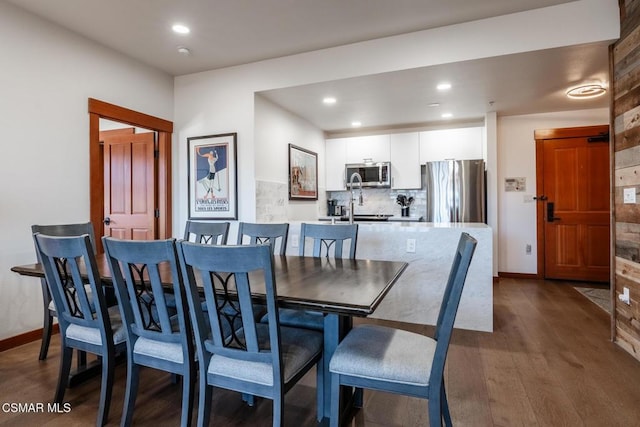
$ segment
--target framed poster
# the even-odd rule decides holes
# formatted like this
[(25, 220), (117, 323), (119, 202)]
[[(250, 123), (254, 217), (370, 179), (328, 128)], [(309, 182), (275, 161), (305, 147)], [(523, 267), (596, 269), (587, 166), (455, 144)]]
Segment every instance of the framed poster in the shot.
[(188, 146), (188, 191), (189, 219), (237, 219), (238, 202), (237, 179), (237, 161), (236, 157), (237, 147), (237, 133), (224, 134), (194, 137), (187, 138)]
[(302, 148), (289, 143), (289, 200), (318, 200), (318, 195), (317, 153)]

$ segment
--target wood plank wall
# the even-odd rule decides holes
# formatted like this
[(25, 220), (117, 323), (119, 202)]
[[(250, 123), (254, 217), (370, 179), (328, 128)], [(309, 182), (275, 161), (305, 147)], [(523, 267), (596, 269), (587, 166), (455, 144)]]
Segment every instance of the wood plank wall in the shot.
[[(640, 190), (640, 0), (619, 0), (621, 20), (621, 37), (612, 47), (612, 110), (614, 141), (614, 188), (615, 260), (614, 341), (640, 361), (640, 193), (635, 204), (623, 204), (623, 189), (634, 187), (637, 194)], [(617, 300), (617, 295), (623, 292), (624, 287), (629, 288), (631, 304), (627, 305)]]

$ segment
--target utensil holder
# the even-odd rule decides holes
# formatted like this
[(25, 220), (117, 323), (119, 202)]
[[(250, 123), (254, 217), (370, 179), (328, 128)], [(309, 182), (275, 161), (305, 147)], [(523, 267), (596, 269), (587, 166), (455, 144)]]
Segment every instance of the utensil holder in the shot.
[(401, 207), (401, 216), (404, 217), (408, 217), (410, 216), (409, 212), (410, 208), (409, 206), (403, 206), (405, 207)]

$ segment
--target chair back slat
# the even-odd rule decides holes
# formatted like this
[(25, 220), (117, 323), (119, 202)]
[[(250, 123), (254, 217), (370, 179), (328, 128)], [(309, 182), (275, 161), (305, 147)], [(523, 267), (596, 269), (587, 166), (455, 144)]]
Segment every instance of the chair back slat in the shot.
[(314, 224), (302, 223), (300, 235), (299, 252), (300, 256), (304, 256), (306, 240), (309, 238), (313, 240), (312, 257), (324, 257), (342, 258), (345, 245), (349, 244), (349, 250), (346, 257), (350, 259), (355, 259), (357, 243), (358, 224)]
[(448, 279), (443, 296), (436, 326), (434, 338), (437, 342), (433, 365), (432, 366), (432, 375), (438, 375), (431, 380), (435, 380), (442, 375), (455, 320), (457, 313), (468, 270), (478, 241), (467, 233), (463, 232), (460, 237), (454, 257)]
[(151, 241), (134, 241), (103, 237), (103, 244), (112, 275), (127, 332), (136, 336), (169, 342), (179, 342), (185, 340), (185, 331), (190, 331), (187, 315), (184, 311), (184, 287), (178, 264), (174, 239)]
[(238, 228), (237, 245), (248, 244), (252, 245), (261, 244), (270, 244), (273, 253), (279, 255), (285, 255), (288, 237), (289, 223), (273, 224), (264, 224), (240, 222)]
[[(178, 253), (187, 288), (187, 298), (194, 326), (200, 360), (208, 360), (214, 354), (245, 360), (263, 362), (273, 364), (275, 373), (280, 375), (279, 346), (279, 331), (276, 304), (275, 281), (273, 270), (271, 248), (267, 245), (217, 246), (199, 245), (188, 242), (179, 242)], [(258, 303), (253, 301), (251, 285), (252, 277), (264, 283), (269, 321), (268, 325), (257, 323), (253, 310)], [(227, 326), (232, 330), (225, 334), (224, 319), (229, 316), (228, 311), (224, 309), (229, 298), (238, 300), (234, 306), (240, 310), (234, 318), (235, 323)], [(201, 304), (199, 284), (203, 287), (210, 323), (205, 322)], [(261, 339), (257, 328), (268, 330), (268, 340)], [(232, 275), (234, 280), (224, 280), (216, 286), (216, 281), (228, 274)]]
[(228, 222), (200, 222), (188, 220), (185, 225), (184, 240), (202, 244), (219, 245), (227, 245), (228, 234), (230, 223)]
[[(49, 284), (52, 296), (57, 308), (60, 325), (64, 332), (70, 324), (99, 329), (104, 343), (107, 335), (112, 336), (112, 332), (109, 317), (107, 313), (107, 306), (95, 259), (94, 251), (88, 234), (74, 237), (59, 237), (42, 235), (37, 232), (34, 236), (37, 251), (45, 272), (46, 279)], [(88, 283), (92, 292), (89, 296), (85, 287), (86, 280), (82, 277), (85, 272), (88, 277)]]

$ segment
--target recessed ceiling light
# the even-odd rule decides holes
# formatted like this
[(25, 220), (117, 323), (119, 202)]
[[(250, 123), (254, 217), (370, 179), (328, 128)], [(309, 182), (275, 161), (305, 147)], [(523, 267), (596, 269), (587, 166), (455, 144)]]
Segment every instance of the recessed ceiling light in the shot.
[(448, 90), (452, 87), (450, 83), (446, 82), (444, 82), (437, 85), (437, 90), (442, 91)]
[(361, 127), (362, 125), (363, 124), (359, 121), (353, 121), (351, 124), (352, 127)]
[(337, 101), (335, 97), (326, 97), (323, 99), (323, 103), (326, 104), (331, 105), (336, 103)]
[(190, 55), (190, 53), (191, 53), (189, 49), (185, 47), (178, 47), (177, 49), (178, 53), (179, 53), (186, 56)]
[(439, 107), (440, 105), (440, 104), (436, 102), (434, 103), (430, 103), (426, 106), (431, 107)]
[(588, 99), (598, 97), (604, 95), (606, 92), (606, 88), (600, 83), (594, 83), (590, 84), (586, 84), (571, 88), (566, 93), (567, 97), (574, 99)]
[(175, 24), (172, 26), (172, 30), (177, 33), (180, 34), (186, 34), (190, 33), (190, 29), (186, 26), (182, 24)]
[(453, 116), (453, 114), (451, 113), (444, 113), (440, 116), (443, 118), (452, 118)]

